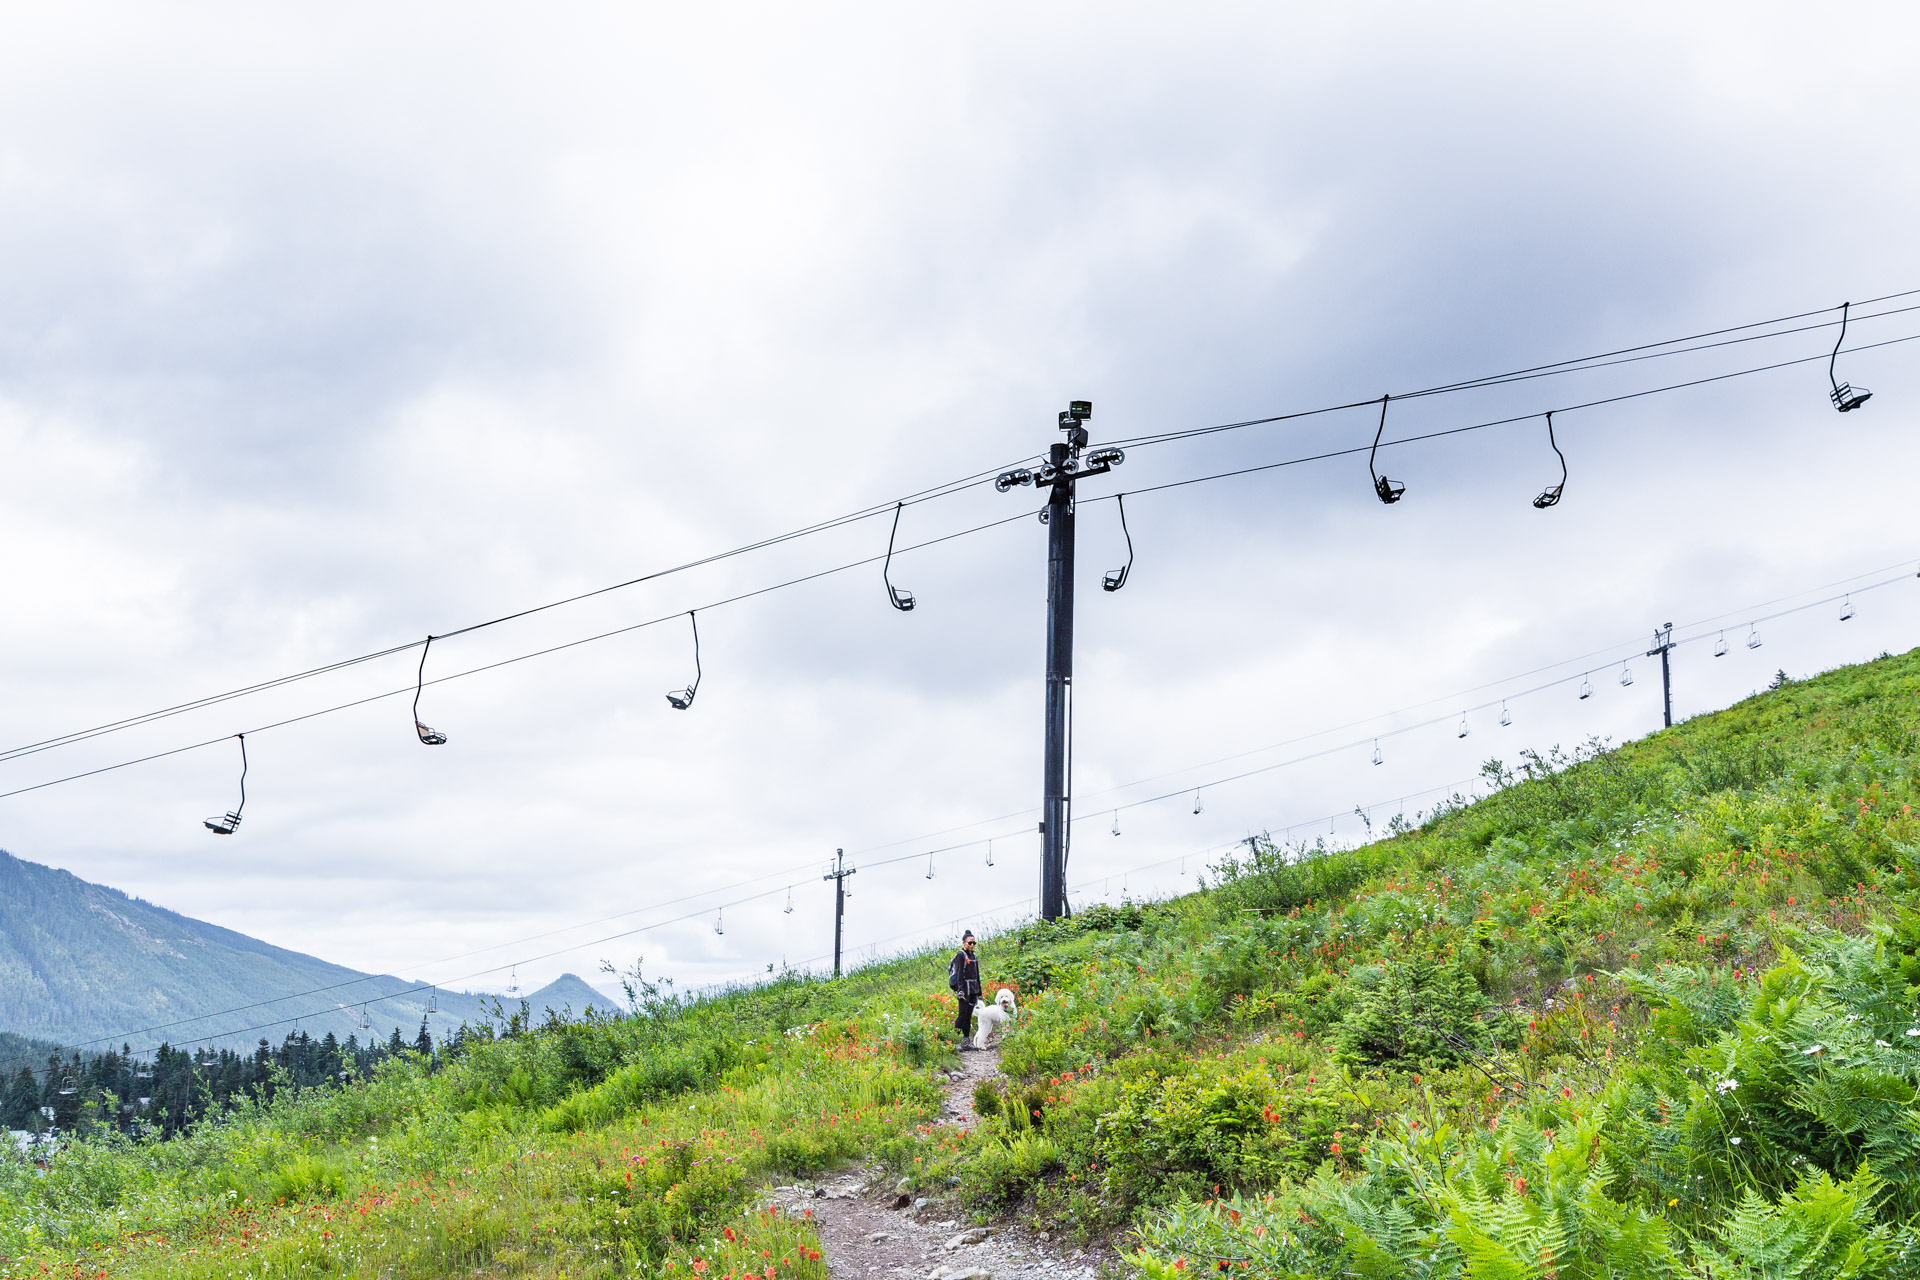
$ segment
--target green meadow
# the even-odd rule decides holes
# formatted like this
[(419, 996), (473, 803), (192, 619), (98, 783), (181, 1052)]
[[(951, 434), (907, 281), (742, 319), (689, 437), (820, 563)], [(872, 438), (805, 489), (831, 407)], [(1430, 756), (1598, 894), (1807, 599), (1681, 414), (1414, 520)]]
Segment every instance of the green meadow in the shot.
[(1004, 1043), (1002, 1081), (980, 1087), (972, 1130), (940, 1125), (935, 1067), (954, 1059), (943, 950), (824, 981), (792, 978), (702, 1001), (672, 1001), (634, 976), (628, 1017), (513, 1025), (441, 1062), (401, 1053), (362, 1078), (246, 1102), (164, 1141), (124, 1137), (96, 1111), (44, 1172), (0, 1155), (0, 1275), (188, 1277), (522, 1275), (825, 1280), (826, 1264), (807, 1218), (760, 1208), (764, 1188), (863, 1161), (989, 1218), (1011, 1213), (1110, 1248), (1112, 1268), (1159, 1280), (1205, 1271), (1264, 1277), (1920, 1276), (1920, 831), (1913, 765), (1920, 737), (1920, 651), (1794, 683), (1612, 751), (1594, 744), (1486, 764), (1493, 793), (1351, 851), (1266, 844), (1213, 870), (1205, 890), (1171, 902), (1097, 908), (1061, 925), (1032, 924), (984, 943), (988, 976), (1018, 987), (1024, 1014)]

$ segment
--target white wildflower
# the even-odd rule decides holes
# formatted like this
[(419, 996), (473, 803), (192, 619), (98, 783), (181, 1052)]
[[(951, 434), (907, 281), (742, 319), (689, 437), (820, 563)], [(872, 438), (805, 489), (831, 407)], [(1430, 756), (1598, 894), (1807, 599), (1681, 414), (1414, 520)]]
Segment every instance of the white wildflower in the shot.
[(1824, 1046), (1819, 1044), (1815, 1044), (1801, 1050), (1802, 1056), (1819, 1054), (1825, 1051)]
[(1738, 1136), (1731, 1137), (1731, 1144), (1738, 1145), (1742, 1142), (1742, 1138)]
[(1739, 1087), (1739, 1082), (1731, 1078), (1719, 1081), (1715, 1086), (1716, 1092), (1723, 1094), (1733, 1091)]

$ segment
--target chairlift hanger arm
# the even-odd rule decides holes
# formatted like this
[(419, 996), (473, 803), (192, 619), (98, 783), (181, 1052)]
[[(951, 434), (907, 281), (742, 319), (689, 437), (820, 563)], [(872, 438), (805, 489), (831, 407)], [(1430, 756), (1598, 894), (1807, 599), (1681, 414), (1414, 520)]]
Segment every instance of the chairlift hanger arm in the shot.
[(1109, 592), (1119, 591), (1126, 584), (1135, 561), (1135, 554), (1124, 510), (1124, 493), (1115, 494), (1121, 524), (1128, 551), (1127, 563), (1119, 569), (1105, 575), (1102, 583), (1103, 589)]
[(1835, 373), (1835, 367), (1837, 356), (1845, 339), (1850, 307), (1850, 302), (1843, 302), (1840, 306), (1841, 316), (1839, 333), (1829, 359), (1829, 372), (1830, 382), (1837, 391), (1839, 386)]
[(1532, 504), (1538, 509), (1545, 509), (1557, 504), (1561, 500), (1568, 477), (1568, 468), (1565, 456), (1558, 445), (1553, 426), (1553, 411), (1547, 411), (1545, 415), (1550, 446), (1556, 454), (1562, 468), (1562, 475), (1558, 483), (1545, 488)]
[(701, 664), (700, 647), (697, 626), (697, 611), (689, 609), (688, 614), (692, 631), (696, 672), (696, 677), (692, 684), (681, 690), (670, 692), (665, 695), (670, 704), (676, 709), (683, 710), (689, 709), (695, 698), (703, 673)]
[(897, 503), (886, 555), (883, 565), (883, 583), (887, 589), (889, 601), (893, 607), (902, 612), (911, 611), (917, 603), (912, 593), (904, 589), (893, 586), (890, 579), (890, 567), (895, 545), (900, 518), (905, 502)]
[(1383, 504), (1392, 504), (1400, 500), (1404, 493), (1404, 484), (1396, 484), (1376, 470), (1377, 453), (1384, 430), (1388, 407), (1391, 398), (1390, 394), (1383, 394), (1380, 400), (1381, 411), (1375, 439), (1369, 453), (1368, 465), (1375, 492)]

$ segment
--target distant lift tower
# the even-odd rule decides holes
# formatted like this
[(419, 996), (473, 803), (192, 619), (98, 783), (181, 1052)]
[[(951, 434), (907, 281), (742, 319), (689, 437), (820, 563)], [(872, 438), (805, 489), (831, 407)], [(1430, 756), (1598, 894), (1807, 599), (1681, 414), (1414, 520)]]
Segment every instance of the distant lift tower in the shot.
[(1648, 657), (1658, 655), (1662, 663), (1664, 727), (1671, 728), (1673, 723), (1672, 702), (1669, 655), (1674, 646), (1672, 636), (1674, 625), (1670, 622), (1654, 632), (1654, 647), (1647, 652)]
[(842, 974), (841, 961), (846, 879), (857, 872), (857, 868), (850, 868), (845, 865), (843, 849), (837, 849), (832, 868), (821, 877), (835, 882), (835, 905), (833, 957), (834, 975), (837, 979)]
[(1124, 453), (1118, 448), (1100, 448), (1084, 454), (1090, 438), (1084, 423), (1092, 416), (1090, 401), (1074, 401), (1059, 414), (1058, 425), (1067, 438), (1050, 446), (1048, 461), (1034, 471), (1022, 468), (1003, 473), (995, 481), (1000, 492), (1028, 485), (1052, 490), (1039, 518), (1048, 526), (1048, 606), (1046, 652), (1045, 728), (1040, 886), (1041, 918), (1053, 921), (1067, 914), (1065, 872), (1070, 836), (1070, 780), (1068, 776), (1074, 612), (1075, 486), (1077, 480), (1106, 473), (1124, 461)]

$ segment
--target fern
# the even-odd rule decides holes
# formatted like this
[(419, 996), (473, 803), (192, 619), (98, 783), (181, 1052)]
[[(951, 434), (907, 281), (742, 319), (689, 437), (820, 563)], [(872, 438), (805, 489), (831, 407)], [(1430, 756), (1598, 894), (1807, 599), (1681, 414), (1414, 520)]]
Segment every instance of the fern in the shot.
[(1888, 1258), (1888, 1228), (1873, 1223), (1873, 1204), (1880, 1184), (1864, 1169), (1848, 1182), (1837, 1182), (1824, 1173), (1808, 1176), (1792, 1194), (1771, 1205), (1750, 1187), (1718, 1230), (1718, 1243), (1701, 1242), (1697, 1249), (1714, 1280), (1788, 1280), (1803, 1276), (1842, 1280), (1878, 1273)]

